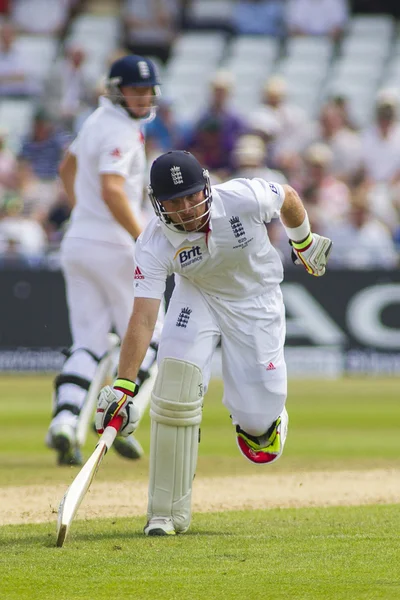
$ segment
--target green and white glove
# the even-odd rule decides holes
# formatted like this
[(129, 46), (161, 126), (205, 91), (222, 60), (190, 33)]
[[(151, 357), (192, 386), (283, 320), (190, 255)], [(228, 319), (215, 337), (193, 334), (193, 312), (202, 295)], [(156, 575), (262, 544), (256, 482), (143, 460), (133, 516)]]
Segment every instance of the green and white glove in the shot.
[(112, 386), (106, 386), (102, 388), (98, 397), (97, 409), (95, 419), (95, 424), (97, 432), (102, 434), (112, 418), (118, 414), (123, 418), (123, 423), (118, 433), (124, 437), (127, 437), (136, 430), (140, 419), (140, 414), (138, 409), (132, 400), (137, 393), (139, 388), (134, 382), (124, 379), (117, 379)]
[(290, 239), (289, 242), (292, 247), (292, 259), (295, 265), (303, 265), (309, 274), (316, 276), (321, 276), (325, 274), (326, 266), (332, 246), (332, 241), (328, 238), (310, 232), (306, 239), (301, 242), (296, 242)]

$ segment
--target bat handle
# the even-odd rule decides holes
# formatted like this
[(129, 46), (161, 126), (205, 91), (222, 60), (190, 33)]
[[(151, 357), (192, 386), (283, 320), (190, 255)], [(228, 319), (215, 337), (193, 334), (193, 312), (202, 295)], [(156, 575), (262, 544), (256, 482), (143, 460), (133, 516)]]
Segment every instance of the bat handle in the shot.
[(108, 450), (113, 443), (116, 436), (122, 424), (123, 420), (122, 416), (118, 415), (112, 418), (110, 422), (105, 429), (97, 444), (104, 443)]
[(118, 432), (122, 424), (123, 420), (122, 415), (121, 417), (118, 413), (115, 417), (113, 417), (107, 427), (112, 427)]

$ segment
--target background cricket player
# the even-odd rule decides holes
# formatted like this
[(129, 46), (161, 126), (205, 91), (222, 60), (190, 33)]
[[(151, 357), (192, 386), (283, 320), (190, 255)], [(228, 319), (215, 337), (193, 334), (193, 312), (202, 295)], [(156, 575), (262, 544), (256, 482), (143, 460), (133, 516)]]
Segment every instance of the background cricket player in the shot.
[(203, 398), (209, 382), (212, 355), (221, 341), (224, 402), (235, 426), (239, 450), (252, 463), (269, 464), (281, 457), (287, 433), (288, 417), (285, 407), (287, 392), (287, 375), (284, 354), (285, 320), (280, 284), (283, 277), (283, 268), (277, 252), (270, 243), (265, 223), (279, 216), (292, 244), (294, 261), (313, 275), (323, 276), (331, 246), (330, 239), (311, 233), (308, 217), (301, 200), (293, 188), (259, 179), (236, 179), (211, 187), (208, 173), (191, 154), (183, 151), (173, 151), (160, 156), (152, 165), (150, 195), (157, 216), (149, 224), (139, 239), (136, 251), (136, 262), (142, 276), (136, 283), (134, 309), (121, 350), (118, 377), (113, 387), (104, 387), (99, 396), (96, 424), (99, 434), (116, 413), (124, 417), (122, 434), (136, 430), (138, 417), (135, 400), (137, 374), (151, 339), (164, 289), (166, 275), (176, 273), (176, 284), (168, 310), (158, 353), (159, 370), (151, 399), (151, 439), (147, 535), (165, 535), (185, 532), (190, 524), (192, 483), (195, 471)]
[[(108, 333), (113, 326), (120, 338), (124, 336), (132, 309), (134, 269), (134, 244), (142, 230), (141, 209), (144, 185), (145, 157), (141, 124), (155, 115), (159, 84), (155, 67), (149, 59), (130, 54), (114, 62), (109, 73), (106, 97), (101, 97), (99, 107), (87, 120), (66, 155), (60, 167), (60, 175), (73, 208), (70, 224), (62, 243), (61, 260), (65, 279), (70, 325), (73, 343), (61, 372), (55, 379), (54, 410), (46, 441), (49, 446), (57, 451), (59, 464), (81, 464), (81, 458), (77, 435), (77, 423), (91, 382), (95, 376), (99, 361), (108, 349)], [(155, 360), (160, 330), (160, 322), (156, 328), (142, 366), (134, 380), (139, 384), (145, 380)], [(129, 458), (138, 458), (143, 453), (140, 444), (133, 438), (117, 437), (114, 446), (123, 455)]]

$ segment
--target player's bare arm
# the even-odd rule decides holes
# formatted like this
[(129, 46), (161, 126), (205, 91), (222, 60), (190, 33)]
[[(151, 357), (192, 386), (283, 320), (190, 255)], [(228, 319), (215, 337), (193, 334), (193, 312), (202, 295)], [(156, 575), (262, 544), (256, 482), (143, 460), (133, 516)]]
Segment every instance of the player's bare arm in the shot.
[(161, 301), (159, 299), (135, 298), (134, 306), (126, 334), (122, 343), (119, 363), (118, 376), (112, 387), (107, 386), (101, 390), (98, 401), (98, 408), (96, 414), (96, 428), (99, 433), (103, 432), (110, 422), (117, 414), (121, 416), (123, 420), (120, 430), (121, 435), (127, 437), (136, 430), (141, 416), (139, 408), (133, 401), (139, 390), (135, 382), (141, 365), (151, 341), (157, 318)]
[(330, 239), (311, 232), (311, 229), (307, 213), (299, 196), (295, 190), (290, 186), (284, 185), (285, 198), (281, 208), (280, 218), (288, 236), (292, 247), (292, 260), (297, 265), (302, 265), (310, 275), (319, 276), (324, 275), (332, 244)]
[(125, 179), (122, 175), (111, 173), (105, 173), (101, 175), (101, 181), (102, 197), (116, 221), (136, 240), (139, 236), (141, 232), (141, 228), (131, 209), (124, 187)]
[(146, 352), (151, 340), (157, 319), (161, 301), (157, 299), (138, 297), (134, 301), (133, 311), (129, 323), (128, 328), (121, 347), (121, 351), (119, 363), (118, 377), (121, 378), (135, 381)]
[(302, 202), (297, 192), (289, 185), (282, 185), (285, 193), (285, 199), (281, 208), (281, 219), (284, 225), (291, 228), (295, 228), (299, 226), (303, 223), (306, 216), (306, 212)]
[(59, 174), (64, 188), (67, 195), (69, 205), (71, 209), (74, 207), (76, 202), (74, 188), (77, 169), (77, 161), (75, 155), (67, 151), (64, 157), (59, 166)]

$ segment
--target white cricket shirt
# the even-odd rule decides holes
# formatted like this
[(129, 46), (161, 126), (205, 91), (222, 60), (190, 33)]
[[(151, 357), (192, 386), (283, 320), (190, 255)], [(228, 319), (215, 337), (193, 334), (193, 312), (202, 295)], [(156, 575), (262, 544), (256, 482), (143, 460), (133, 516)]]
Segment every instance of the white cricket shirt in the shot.
[(146, 161), (143, 140), (139, 122), (129, 117), (123, 108), (115, 105), (105, 97), (101, 97), (99, 106), (85, 122), (81, 130), (69, 149), (77, 158), (77, 172), (75, 182), (76, 205), (73, 209), (68, 230), (65, 237), (104, 241), (126, 245), (133, 245), (133, 240), (126, 230), (116, 221), (102, 198), (100, 173), (115, 173), (125, 177), (125, 190), (136, 218), (141, 222), (141, 209)]
[(279, 216), (284, 197), (284, 189), (278, 184), (256, 179), (235, 179), (212, 187), (213, 201), (211, 207), (210, 233), (181, 233), (170, 230), (157, 217), (151, 221), (138, 239), (135, 254), (135, 297), (162, 298), (165, 288), (165, 277), (175, 272), (177, 285), (180, 277), (186, 278), (206, 294), (229, 300), (241, 300), (261, 295), (281, 282), (283, 277), (283, 267), (278, 254), (270, 242), (265, 223)]

